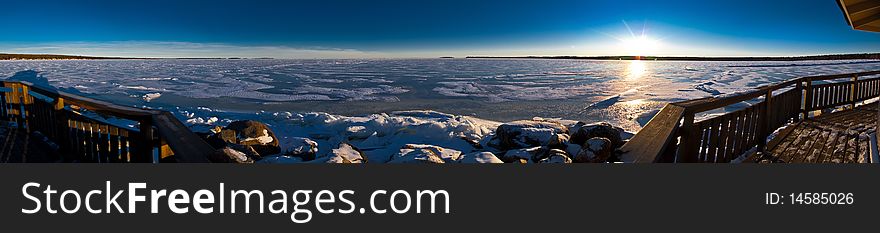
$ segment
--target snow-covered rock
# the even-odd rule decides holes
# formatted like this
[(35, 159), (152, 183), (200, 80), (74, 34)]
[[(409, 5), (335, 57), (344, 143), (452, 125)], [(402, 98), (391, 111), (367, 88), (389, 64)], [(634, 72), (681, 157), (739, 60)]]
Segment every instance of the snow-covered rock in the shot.
[(547, 156), (539, 161), (541, 163), (572, 163), (572, 161), (566, 152), (562, 150), (558, 149), (553, 149), (549, 151)]
[(142, 98), (144, 101), (149, 102), (154, 99), (161, 97), (161, 93), (150, 93), (143, 95)]
[(390, 160), (389, 163), (434, 163), (439, 164), (446, 163), (440, 157), (435, 150), (428, 148), (420, 148), (418, 149), (401, 149), (399, 153)]
[(458, 162), (463, 163), (505, 163), (497, 157), (497, 156), (490, 152), (474, 152), (462, 155), (458, 161)]
[(347, 143), (340, 143), (338, 148), (332, 150), (329, 155), (326, 163), (367, 163), (368, 161), (366, 157), (363, 152)]
[(297, 137), (292, 137), (288, 138), (283, 138), (281, 144), (283, 147), (282, 154), (288, 156), (298, 157), (305, 161), (314, 160), (318, 151), (318, 146), (317, 142), (307, 138)]
[(586, 141), (584, 145), (580, 151), (574, 157), (574, 161), (582, 163), (599, 163), (607, 161), (613, 153), (612, 143), (609, 139), (602, 137), (595, 137)]
[[(216, 163), (254, 163), (254, 159), (250, 156), (249, 156), (247, 152), (253, 152), (251, 151), (242, 151), (234, 149), (230, 147), (225, 147), (215, 151), (211, 156), (209, 160)], [(251, 147), (243, 147), (249, 149)]]
[(248, 120), (243, 121), (235, 121), (230, 123), (219, 132), (209, 137), (209, 142), (216, 147), (220, 147), (224, 144), (234, 144), (250, 146), (254, 148), (260, 155), (267, 156), (277, 154), (281, 152), (278, 140), (275, 135), (267, 125), (258, 121)]
[(467, 116), (459, 116), (429, 111), (402, 111), (389, 114), (385, 113), (354, 117), (336, 115), (325, 113), (296, 113), (267, 115), (265, 121), (281, 122), (273, 125), (275, 131), (283, 133), (286, 137), (299, 137), (308, 138), (316, 142), (319, 148), (317, 157), (322, 157), (328, 154), (333, 147), (341, 142), (347, 142), (363, 151), (370, 161), (380, 163), (387, 162), (407, 144), (418, 144), (433, 145), (466, 153), (478, 150), (472, 142), (464, 139), (479, 141), (491, 133), (500, 123), (480, 119)]
[(519, 162), (525, 160), (530, 163), (540, 160), (545, 155), (548, 150), (546, 147), (537, 146), (537, 147), (524, 148), (518, 149), (509, 150), (503, 154), (502, 158), (501, 156), (502, 161), (509, 162)]
[(522, 148), (537, 146), (559, 147), (569, 141), (568, 127), (556, 122), (531, 120), (521, 120), (503, 124), (498, 127), (495, 132), (495, 137), (499, 147), (503, 150)]
[(623, 129), (612, 125), (606, 122), (602, 122), (593, 124), (587, 124), (580, 122), (574, 127), (571, 137), (571, 144), (583, 145), (588, 140), (595, 137), (607, 138), (611, 143), (611, 147), (616, 148), (622, 146), (624, 140), (629, 138), (632, 136)]
[(430, 150), (432, 153), (445, 162), (453, 162), (458, 161), (462, 153), (461, 151), (439, 147), (439, 146), (419, 144), (407, 144), (401, 149), (401, 153), (410, 150)]

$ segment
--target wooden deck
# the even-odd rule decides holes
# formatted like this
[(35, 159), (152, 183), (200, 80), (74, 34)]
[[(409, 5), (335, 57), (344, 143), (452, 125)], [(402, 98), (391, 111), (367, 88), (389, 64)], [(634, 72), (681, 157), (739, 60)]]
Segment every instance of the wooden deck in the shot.
[[(209, 162), (209, 156), (215, 149), (191, 131), (168, 111), (123, 106), (59, 91), (53, 87), (36, 85), (25, 81), (4, 80), (0, 87), (0, 128), (3, 128), (0, 137), (0, 162), (51, 162), (55, 161), (72, 162), (130, 162), (134, 163), (183, 162), (200, 163)], [(57, 151), (65, 156), (54, 156), (49, 153), (42, 153), (48, 148)], [(2, 122), (15, 122), (12, 127)], [(41, 143), (54, 146), (35, 146)]]
[[(667, 104), (641, 131), (621, 147), (621, 160), (625, 162), (643, 163), (660, 162), (693, 163), (768, 162), (803, 163), (880, 163), (880, 158), (877, 158), (875, 129), (878, 125), (878, 103), (870, 100), (880, 97), (880, 70), (862, 72), (801, 77), (762, 86), (746, 91), (730, 94), (677, 102)], [(723, 114), (697, 119), (698, 115), (721, 109)], [(732, 111), (727, 111), (731, 106), (744, 103), (746, 107)], [(771, 142), (766, 141), (776, 130), (781, 128)]]
[(768, 153), (762, 157), (752, 155), (746, 162), (805, 163), (864, 163), (870, 161), (870, 134), (874, 133), (877, 125), (878, 111), (876, 104), (867, 104), (852, 109), (825, 114), (790, 125), (780, 130), (778, 135), (768, 143), (767, 148)]
[(8, 122), (0, 121), (0, 163), (44, 163), (57, 162), (61, 161), (61, 157), (53, 147), (58, 148), (50, 144), (45, 137), (37, 133), (27, 133), (22, 129)]

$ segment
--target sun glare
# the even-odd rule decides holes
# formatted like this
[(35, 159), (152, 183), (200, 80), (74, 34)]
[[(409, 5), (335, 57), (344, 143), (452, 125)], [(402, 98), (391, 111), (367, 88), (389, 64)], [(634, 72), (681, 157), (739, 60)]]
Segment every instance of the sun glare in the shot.
[(632, 56), (639, 56), (654, 55), (657, 51), (659, 45), (658, 41), (651, 38), (645, 35), (637, 36), (631, 38), (622, 40), (621, 44), (623, 51)]
[(627, 77), (630, 79), (638, 79), (642, 77), (647, 72), (647, 68), (644, 62), (639, 60), (633, 60), (631, 61), (630, 61), (627, 67)]

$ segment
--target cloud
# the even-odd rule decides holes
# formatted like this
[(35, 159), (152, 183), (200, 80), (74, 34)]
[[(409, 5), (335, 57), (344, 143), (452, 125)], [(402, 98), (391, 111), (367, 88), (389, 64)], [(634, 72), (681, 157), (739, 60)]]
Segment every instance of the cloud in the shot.
[(19, 44), (0, 44), (0, 51), (7, 53), (25, 53), (60, 54), (99, 56), (132, 57), (166, 58), (195, 57), (216, 57), (220, 58), (233, 57), (258, 58), (262, 57), (283, 58), (377, 58), (388, 56), (379, 52), (369, 52), (352, 49), (318, 47), (302, 48), (283, 46), (253, 46), (216, 43), (172, 42), (164, 41), (115, 41), (113, 42), (66, 42)]

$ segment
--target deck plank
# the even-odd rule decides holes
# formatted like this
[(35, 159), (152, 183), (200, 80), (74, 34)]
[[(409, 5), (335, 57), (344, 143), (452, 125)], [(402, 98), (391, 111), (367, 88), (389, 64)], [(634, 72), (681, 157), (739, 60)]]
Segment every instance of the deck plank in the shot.
[(867, 135), (876, 131), (878, 114), (875, 104), (865, 104), (852, 109), (840, 110), (833, 112), (825, 113), (797, 124), (789, 126), (780, 135), (767, 145), (768, 155), (762, 158), (769, 161), (800, 163), (858, 163), (867, 161), (870, 143)]

